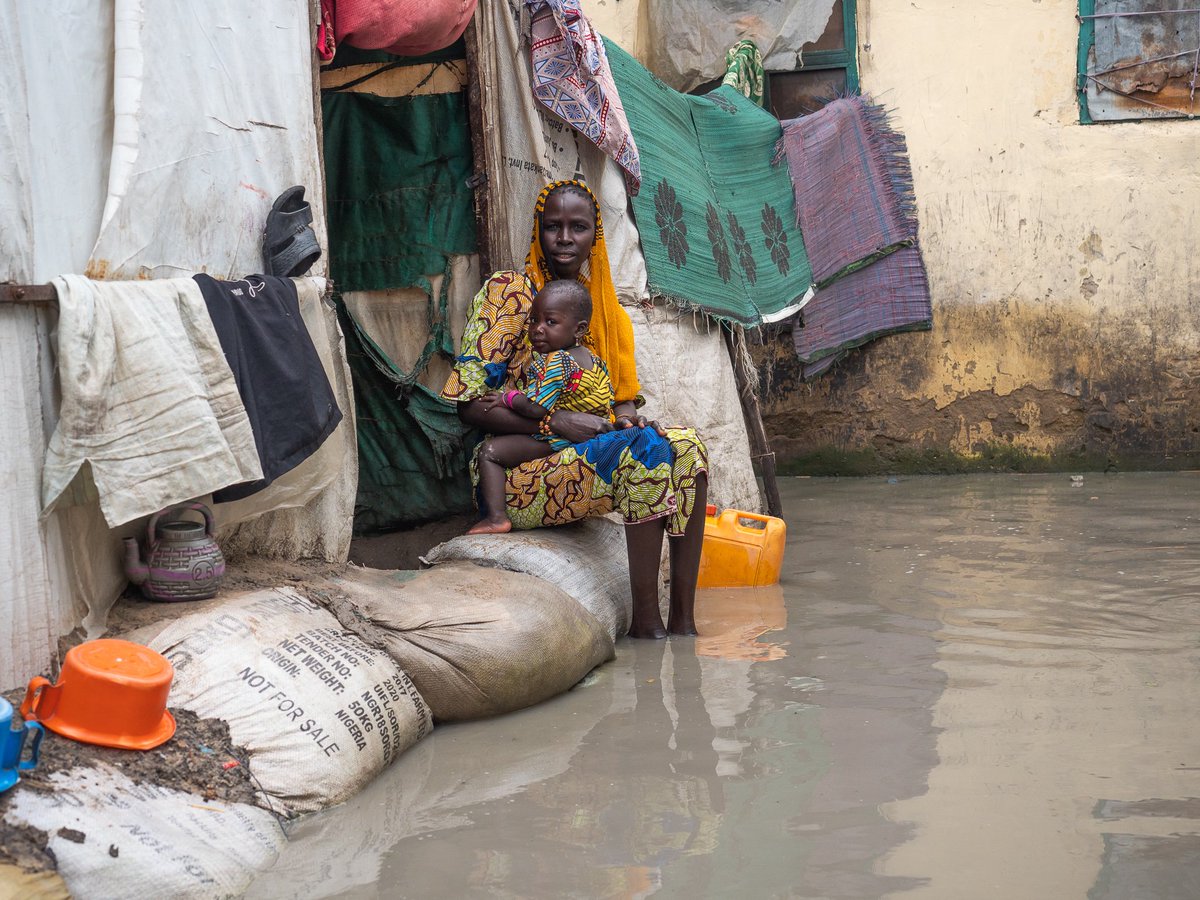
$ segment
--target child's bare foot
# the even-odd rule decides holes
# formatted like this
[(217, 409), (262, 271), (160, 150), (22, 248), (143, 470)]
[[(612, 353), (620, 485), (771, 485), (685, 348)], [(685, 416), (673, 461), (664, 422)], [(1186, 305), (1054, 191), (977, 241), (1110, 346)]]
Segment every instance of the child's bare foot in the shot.
[(495, 521), (485, 518), (468, 530), (467, 534), (501, 534), (510, 532), (512, 529), (512, 523), (506, 518), (500, 521)]

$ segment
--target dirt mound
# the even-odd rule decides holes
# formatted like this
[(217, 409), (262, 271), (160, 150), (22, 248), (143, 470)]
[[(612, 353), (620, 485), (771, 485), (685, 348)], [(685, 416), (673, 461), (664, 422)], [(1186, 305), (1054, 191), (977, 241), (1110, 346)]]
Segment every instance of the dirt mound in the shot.
[[(48, 846), (49, 834), (34, 828), (12, 825), (4, 820), (8, 806), (20, 791), (54, 791), (50, 777), (55, 773), (107, 763), (137, 783), (163, 785), (200, 796), (206, 801), (263, 805), (246, 763), (247, 755), (245, 749), (232, 743), (226, 723), (215, 719), (202, 719), (187, 710), (171, 710), (177, 721), (176, 735), (162, 745), (149, 751), (132, 751), (101, 747), (74, 741), (47, 730), (41, 744), (39, 764), (36, 769), (22, 773), (18, 784), (0, 795), (0, 863), (11, 863), (26, 871), (54, 871), (58, 864)], [(4, 695), (16, 708), (23, 698), (23, 691), (15, 690)], [(81, 842), (87, 835), (72, 833), (59, 836)]]

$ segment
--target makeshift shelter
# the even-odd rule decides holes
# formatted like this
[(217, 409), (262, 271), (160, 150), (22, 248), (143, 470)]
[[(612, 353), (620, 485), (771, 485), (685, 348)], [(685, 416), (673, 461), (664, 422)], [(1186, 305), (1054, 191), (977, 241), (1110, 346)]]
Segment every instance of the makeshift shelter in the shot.
[[(488, 270), (521, 268), (529, 245), (530, 215), (535, 197), (549, 179), (581, 177), (599, 196), (617, 294), (634, 321), (639, 374), (650, 411), (660, 420), (695, 425), (708, 442), (713, 469), (709, 498), (720, 506), (759, 510), (761, 502), (736, 383), (720, 328), (705, 317), (652, 304), (638, 230), (630, 211), (625, 169), (585, 136), (545, 110), (530, 88), (530, 34), (523, 2), (485, 0), (476, 11), (477, 54), (468, 70), (464, 43), (416, 60), (343, 48), (321, 75), (330, 212), (332, 276), (339, 289), (357, 395), (361, 460), (356, 527), (361, 531), (387, 530), (469, 508), (470, 499), (459, 476), (470, 440), (451, 411), (436, 400), (461, 336), (465, 309), (484, 275), (472, 243), (477, 239), (486, 249)], [(479, 236), (467, 230), (471, 200), (463, 166), (472, 161), (481, 217)], [(479, 121), (470, 134), (464, 129), (468, 90), (477, 91)], [(679, 384), (673, 360), (691, 359), (688, 385)], [(391, 249), (389, 259), (362, 251), (376, 241)], [(341, 168), (332, 159), (367, 159), (371, 164)], [(402, 209), (420, 209), (415, 228)], [(422, 143), (421, 136), (437, 135), (436, 143)]]
[[(344, 568), (352, 531), (389, 528), (444, 516), (469, 504), (466, 462), (471, 440), (436, 393), (459, 342), (465, 307), (485, 271), (523, 263), (534, 197), (549, 178), (582, 177), (599, 190), (619, 298), (633, 320), (643, 392), (658, 419), (695, 425), (709, 444), (711, 501), (754, 511), (761, 506), (734, 371), (720, 322), (751, 325), (790, 314), (811, 296), (813, 276), (785, 169), (773, 158), (780, 124), (730, 87), (695, 99), (670, 92), (614, 47), (603, 89), (636, 92), (639, 108), (621, 128), (592, 134), (586, 115), (570, 127), (542, 110), (548, 94), (528, 89), (537, 65), (521, 0), (486, 0), (479, 6), (470, 67), (461, 42), (419, 59), (345, 51), (318, 77), (314, 46), (349, 33), (311, 7), (275, 0), (254, 7), (218, 0), (182, 18), (123, 0), (97, 10), (82, 0), (52, 0), (37, 13), (7, 0), (10, 27), (0, 37), (10, 92), (0, 104), (6, 167), (0, 189), (0, 371), (8, 388), (0, 405), (9, 451), (0, 463), (1, 688), (52, 669), (60, 638), (76, 630), (98, 635), (123, 586), (121, 539), (144, 531), (149, 511), (259, 479), (269, 467), (252, 453), (230, 389), (203, 410), (166, 408), (173, 478), (142, 477), (149, 451), (132, 442), (113, 455), (107, 432), (66, 435), (110, 451), (51, 469), (85, 381), (92, 401), (135, 405), (180, 372), (193, 376), (221, 357), (226, 390), (235, 378), (211, 319), (213, 279), (242, 279), (251, 295), (267, 285), (242, 278), (264, 268), (262, 236), (274, 200), (295, 184), (308, 189), (316, 237), (330, 251), (310, 277), (270, 287), (296, 296), (287, 328), (310, 336), (309, 361), (327, 378), (320, 448), (261, 490), (215, 505), (221, 545), (261, 570), (217, 603), (150, 611), (154, 622), (133, 636), (169, 657), (175, 667), (172, 706), (227, 723), (265, 802), (279, 813), (313, 811), (347, 798), (439, 722), (509, 711), (564, 690), (612, 654), (632, 615), (622, 528), (602, 517), (564, 529), (507, 535), (499, 551), (461, 537), (428, 554), (432, 573)], [(206, 845), (204, 865), (172, 851), (171, 893), (183, 896), (234, 895), (280, 851), (284, 837), (275, 819), (250, 808), (229, 853), (202, 837), (208, 827), (193, 815), (169, 837)], [(37, 824), (68, 886), (124, 884), (161, 846), (118, 854), (99, 841), (73, 845), (59, 805), (19, 788), (7, 823)], [(99, 774), (55, 773), (67, 806), (100, 810), (101, 833), (118, 835), (126, 818), (159, 830), (195, 797), (176, 791), (153, 811), (129, 808), (125, 776), (98, 768)], [(687, 194), (656, 178), (674, 141), (708, 174)], [(335, 564), (298, 587), (260, 558), (319, 559)], [(712, 250), (689, 259), (679, 236), (701, 220)], [(97, 370), (92, 355), (114, 348), (139, 365)], [(123, 484), (154, 483), (117, 498), (109, 477), (125, 463)], [(732, 132), (742, 156), (722, 160), (719, 140)], [(655, 135), (652, 109), (679, 114)], [(199, 870), (220, 874), (218, 888), (194, 884)], [(598, 60), (605, 54), (599, 36), (579, 30)], [(509, 572), (482, 574), (476, 563), (499, 559)], [(752, 242), (735, 222), (760, 218)], [(422, 47), (412, 31), (386, 46)], [(326, 302), (326, 273), (338, 283), (333, 303)], [(438, 26), (461, 30), (457, 13)], [(639, 166), (631, 137), (645, 145)]]
[[(36, 9), (7, 0), (10, 26), (0, 38), (8, 90), (0, 108), (6, 165), (0, 180), (0, 370), (5, 380), (2, 421), (9, 449), (0, 465), (0, 594), (6, 607), (0, 632), (0, 685), (10, 687), (52, 666), (60, 637), (78, 628), (96, 634), (126, 581), (120, 566), (122, 538), (142, 532), (144, 519), (109, 528), (85, 472), (53, 510), (43, 515), (42, 466), (58, 414), (52, 339), (56, 316), (53, 294), (37, 287), (61, 274), (78, 273), (103, 282), (139, 282), (204, 272), (225, 279), (263, 270), (261, 231), (272, 201), (291, 184), (306, 185), (318, 240), (327, 245), (320, 122), (314, 101), (318, 71), (313, 45), (320, 10), (279, 0), (253, 6), (217, 1), (183, 18), (121, 0), (108, 4), (53, 0)], [(347, 219), (340, 204), (329, 215), (339, 228), (328, 256), (340, 280), (342, 338), (328, 308), (318, 303), (304, 311), (346, 415), (331, 444), (291, 479), (216, 510), (222, 544), (229, 554), (346, 559), (358, 492), (360, 528), (384, 528), (437, 517), (469, 503), (462, 465), (466, 449), (454, 414), (433, 398), (463, 323), (463, 310), (480, 278), (465, 171), (440, 159), (439, 189), (415, 204), (375, 208), (375, 218)], [(583, 176), (602, 196), (620, 297), (634, 320), (644, 392), (656, 417), (698, 425), (712, 450), (714, 502), (758, 510), (760, 502), (734, 379), (720, 332), (701, 317), (652, 306), (621, 170), (592, 144), (541, 110), (527, 85), (519, 4), (498, 0), (482, 4), (476, 17), (481, 51), (472, 79), (480, 98), (485, 161), (471, 186), (486, 178), (490, 200), (484, 218), (492, 267), (518, 265), (524, 257), (532, 199), (548, 177)], [(431, 60), (389, 59), (386, 73), (355, 85), (343, 61), (323, 74), (328, 132), (342, 150), (356, 141), (366, 156), (325, 158), (332, 179), (355, 160), (358, 173), (380, 170), (412, 120), (399, 127), (408, 95), (427, 96), (442, 118), (427, 118), (429, 140), (465, 134), (465, 69), (453, 49)], [(392, 117), (373, 123), (393, 141), (345, 136), (344, 113), (369, 106)], [(356, 375), (364, 474), (360, 483), (346, 359)], [(425, 241), (411, 241), (413, 219), (427, 227), (446, 220), (447, 228)], [(673, 361), (692, 358), (697, 383), (679, 386)], [(399, 244), (396, 232), (367, 233), (402, 217), (406, 229)], [(391, 245), (408, 255), (380, 264), (378, 248)], [(355, 247), (340, 239), (355, 227), (361, 240)], [(399, 411), (399, 424), (369, 430)], [(395, 469), (396, 452), (416, 465)], [(389, 187), (398, 197), (411, 186), (398, 182)], [(325, 259), (309, 274), (326, 275)]]
[[(157, 279), (204, 271), (222, 278), (262, 271), (261, 233), (272, 199), (293, 183), (308, 186), (317, 234), (323, 244), (322, 174), (313, 99), (312, 25), (308, 5), (276, 0), (252, 6), (218, 0), (181, 17), (172, 9), (135, 4), (53, 0), (43, 4), (3, 3), (8, 25), (0, 39), (6, 95), (0, 105), (4, 165), (0, 187), (0, 282), (38, 286), (63, 273), (80, 273), (108, 281)], [(41, 475), (48, 440), (57, 416), (51, 335), (57, 315), (49, 295), (6, 286), (0, 301), (0, 370), (5, 382), (0, 420), (7, 449), (0, 464), (0, 603), (0, 684), (8, 688), (49, 667), (60, 637), (82, 624), (97, 628), (126, 581), (120, 567), (122, 537), (142, 531), (141, 520), (110, 530), (94, 496), (42, 516)], [(324, 490), (256, 497), (221, 515), (227, 549), (344, 559), (350, 538), (355, 454), (342, 453)], [(290, 508), (241, 527), (228, 527), (285, 506)], [(89, 493), (86, 478), (74, 487)]]

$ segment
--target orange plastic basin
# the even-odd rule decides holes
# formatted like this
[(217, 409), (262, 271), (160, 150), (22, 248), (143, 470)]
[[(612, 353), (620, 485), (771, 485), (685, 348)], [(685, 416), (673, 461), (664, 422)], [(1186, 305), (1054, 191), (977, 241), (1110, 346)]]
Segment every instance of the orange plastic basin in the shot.
[(31, 679), (19, 711), (27, 719), (36, 719), (56, 733), (78, 741), (116, 748), (146, 750), (162, 744), (175, 733), (176, 724), (166, 705), (174, 670), (167, 658), (147, 647), (119, 639), (98, 639), (81, 644), (68, 651), (56, 684), (41, 676)]
[(782, 519), (738, 510), (726, 510), (715, 516), (715, 508), (710, 507), (705, 520), (705, 529), (698, 581), (698, 588), (751, 587), (775, 584), (779, 581), (786, 538), (786, 524)]

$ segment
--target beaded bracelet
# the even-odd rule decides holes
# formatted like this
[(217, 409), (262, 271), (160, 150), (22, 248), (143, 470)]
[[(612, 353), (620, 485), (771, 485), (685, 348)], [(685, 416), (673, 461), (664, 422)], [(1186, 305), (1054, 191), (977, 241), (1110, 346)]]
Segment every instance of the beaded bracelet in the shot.
[(540, 434), (547, 437), (553, 434), (550, 424), (552, 413), (549, 413), (539, 421), (538, 430)]

